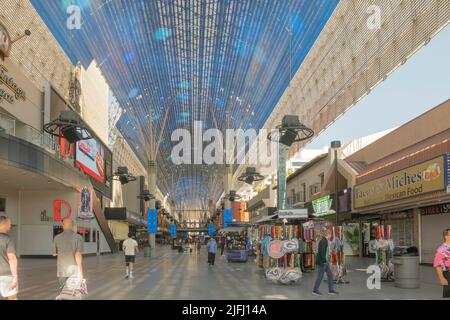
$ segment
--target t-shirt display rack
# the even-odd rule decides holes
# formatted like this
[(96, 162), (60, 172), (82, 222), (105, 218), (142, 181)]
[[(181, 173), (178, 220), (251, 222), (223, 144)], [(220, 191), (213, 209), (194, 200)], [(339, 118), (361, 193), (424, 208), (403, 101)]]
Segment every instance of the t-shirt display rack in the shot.
[(372, 248), (375, 252), (376, 258), (376, 263), (380, 269), (381, 273), (381, 281), (386, 282), (394, 281), (393, 271), (394, 267), (392, 260), (393, 255), (394, 245), (392, 237), (392, 229), (391, 225), (378, 225), (375, 230), (375, 240), (372, 240), (371, 243)]
[(312, 220), (303, 224), (301, 230), (302, 234), (300, 235), (304, 242), (303, 260), (303, 268), (305, 272), (313, 272), (315, 269), (315, 254), (316, 250), (315, 245), (315, 235), (314, 224)]
[[(259, 255), (257, 261), (261, 262), (265, 259), (269, 259), (264, 263), (259, 265), (263, 267), (267, 278), (274, 281), (277, 281), (283, 284), (292, 284), (298, 281), (301, 276), (301, 260), (299, 251), (298, 248), (294, 250), (291, 249), (284, 253), (279, 258), (271, 257), (268, 252), (267, 248), (261, 248), (258, 253)], [(270, 224), (259, 225), (259, 226), (255, 231), (257, 240), (258, 240), (262, 247), (268, 243), (275, 240), (285, 241), (298, 239), (301, 233), (301, 226), (299, 223), (281, 224), (281, 222), (277, 221)], [(270, 237), (270, 241), (266, 241), (268, 237)]]
[(336, 284), (348, 284), (349, 282), (346, 278), (347, 273), (345, 263), (345, 256), (343, 248), (344, 241), (343, 236), (343, 226), (331, 226), (327, 229), (331, 232), (331, 237), (328, 246), (328, 260), (330, 264), (330, 268), (332, 273), (333, 273), (334, 279), (333, 279)]

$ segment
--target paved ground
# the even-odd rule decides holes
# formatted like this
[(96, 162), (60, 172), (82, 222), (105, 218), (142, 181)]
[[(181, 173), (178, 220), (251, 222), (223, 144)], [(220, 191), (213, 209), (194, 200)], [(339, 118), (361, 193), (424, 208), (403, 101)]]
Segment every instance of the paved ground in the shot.
[[(140, 299), (223, 299), (227, 300), (244, 299), (441, 299), (442, 288), (437, 284), (433, 267), (421, 266), (421, 289), (404, 289), (396, 288), (393, 283), (382, 283), (381, 290), (368, 290), (366, 286), (367, 275), (363, 270), (369, 265), (373, 263), (372, 259), (348, 258), (348, 279), (351, 284), (340, 284), (335, 289), (341, 293), (336, 297), (325, 296), (321, 297), (312, 296), (311, 292), (316, 273), (306, 273), (299, 284), (287, 286), (272, 283), (265, 278), (263, 273), (252, 260), (245, 263), (229, 263), (218, 255), (215, 267), (208, 267), (205, 249), (199, 254), (180, 254), (167, 247), (159, 247), (150, 259), (142, 255), (138, 256), (134, 274), (135, 278), (131, 280), (124, 279), (125, 268), (122, 254), (107, 255), (85, 258), (85, 273), (88, 283), (89, 294), (88, 299), (125, 299), (129, 300)], [(55, 259), (20, 259), (20, 299), (54, 299), (57, 294), (56, 263)], [(326, 283), (322, 284), (321, 291), (327, 293)]]

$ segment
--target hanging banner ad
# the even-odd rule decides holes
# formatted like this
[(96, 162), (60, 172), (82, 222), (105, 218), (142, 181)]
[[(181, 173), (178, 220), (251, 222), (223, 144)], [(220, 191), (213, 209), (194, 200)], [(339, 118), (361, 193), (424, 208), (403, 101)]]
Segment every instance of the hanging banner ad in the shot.
[(333, 202), (333, 201), (329, 195), (326, 196), (322, 197), (312, 201), (313, 210), (314, 210), (313, 216), (316, 217), (320, 217), (335, 214), (335, 210), (331, 209)]
[(157, 216), (157, 209), (148, 209), (147, 214), (147, 233), (150, 234), (156, 234), (157, 232), (158, 221)]
[(172, 239), (176, 238), (177, 231), (176, 229), (176, 225), (172, 223), (171, 225), (170, 223), (170, 235)]
[(223, 221), (222, 228), (227, 228), (228, 224), (228, 223), (232, 222), (233, 218), (232, 217), (232, 209), (224, 209), (223, 212)]
[(105, 152), (101, 144), (94, 139), (87, 140), (77, 141), (76, 156), (76, 166), (81, 169), (87, 174), (102, 183), (105, 183), (105, 163), (104, 159), (105, 155)]
[(213, 224), (209, 224), (208, 232), (210, 236), (213, 236), (214, 234), (214, 226)]
[(448, 154), (446, 154), (407, 168), (364, 183), (354, 187), (354, 207), (359, 208), (392, 201), (413, 197), (432, 192), (445, 190), (448, 182), (447, 161)]

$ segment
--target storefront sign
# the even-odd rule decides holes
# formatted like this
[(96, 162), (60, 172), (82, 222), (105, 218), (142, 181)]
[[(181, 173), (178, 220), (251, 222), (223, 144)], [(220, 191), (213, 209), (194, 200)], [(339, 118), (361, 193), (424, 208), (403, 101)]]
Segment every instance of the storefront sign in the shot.
[(445, 166), (447, 155), (443, 155), (433, 159), (402, 170), (397, 171), (380, 178), (358, 185), (354, 189), (354, 204), (355, 208), (359, 208), (385, 202), (393, 201), (412, 197), (431, 192), (445, 190), (446, 186), (447, 175)]
[(420, 209), (422, 215), (430, 215), (437, 214), (450, 213), (450, 203), (445, 203), (447, 204), (441, 204), (432, 206), (424, 207)]
[(8, 75), (8, 69), (4, 65), (0, 65), (0, 102), (6, 101), (11, 104), (20, 99), (26, 102), (26, 93), (22, 88), (18, 86), (14, 79)]
[(291, 218), (292, 219), (304, 219), (308, 218), (308, 210), (306, 209), (284, 209), (278, 211), (278, 218), (282, 219), (286, 218), (287, 219)]
[[(70, 218), (72, 214), (72, 208), (70, 204), (67, 200), (55, 200), (54, 203), (53, 208), (54, 206), (54, 220), (55, 222), (59, 222), (67, 218)], [(67, 215), (63, 217), (61, 216), (62, 208), (64, 205), (67, 209)]]
[(2, 60), (6, 57), (8, 57), (10, 52), (11, 46), (11, 39), (9, 33), (4, 25), (0, 23), (0, 56)]
[(333, 202), (333, 201), (329, 195), (326, 196), (322, 197), (312, 201), (313, 210), (314, 210), (313, 216), (316, 217), (320, 217), (335, 214), (335, 210), (331, 209)]

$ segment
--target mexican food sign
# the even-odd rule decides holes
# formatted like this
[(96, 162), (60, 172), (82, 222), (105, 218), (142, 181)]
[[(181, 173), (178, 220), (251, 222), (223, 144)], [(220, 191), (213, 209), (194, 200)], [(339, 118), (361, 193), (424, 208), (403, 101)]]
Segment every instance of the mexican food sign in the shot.
[(354, 187), (354, 204), (355, 208), (359, 208), (392, 201), (408, 198), (431, 192), (445, 190), (448, 181), (447, 154), (438, 157), (407, 168), (367, 182)]

